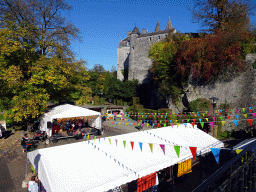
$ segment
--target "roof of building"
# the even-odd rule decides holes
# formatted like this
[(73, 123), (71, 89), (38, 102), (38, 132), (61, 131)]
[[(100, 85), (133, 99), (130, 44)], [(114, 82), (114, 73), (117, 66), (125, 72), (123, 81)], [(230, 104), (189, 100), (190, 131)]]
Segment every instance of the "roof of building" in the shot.
[(158, 20), (157, 22), (157, 26), (156, 24), (155, 32), (157, 32), (161, 31), (160, 25)]
[(165, 30), (168, 30), (173, 28), (172, 24), (170, 20), (170, 16), (167, 24)]
[(132, 32), (131, 34), (136, 34), (140, 35), (141, 34), (138, 27), (135, 26), (135, 27)]

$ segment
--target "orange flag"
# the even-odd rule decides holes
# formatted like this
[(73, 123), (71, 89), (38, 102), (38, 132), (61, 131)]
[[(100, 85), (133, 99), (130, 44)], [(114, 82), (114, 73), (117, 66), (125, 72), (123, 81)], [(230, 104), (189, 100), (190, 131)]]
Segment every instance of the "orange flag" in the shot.
[(99, 140), (100, 142), (100, 138), (99, 136)]
[(195, 123), (194, 122), (191, 123), (193, 127), (194, 128)]
[(135, 142), (131, 142), (131, 145), (133, 151), (134, 143)]
[(192, 120), (195, 122), (195, 119)]
[(247, 120), (251, 127), (253, 119), (247, 119)]
[(230, 116), (228, 116), (227, 117), (230, 121)]
[(193, 156), (194, 161), (196, 158), (196, 153), (197, 147), (189, 147), (191, 152)]

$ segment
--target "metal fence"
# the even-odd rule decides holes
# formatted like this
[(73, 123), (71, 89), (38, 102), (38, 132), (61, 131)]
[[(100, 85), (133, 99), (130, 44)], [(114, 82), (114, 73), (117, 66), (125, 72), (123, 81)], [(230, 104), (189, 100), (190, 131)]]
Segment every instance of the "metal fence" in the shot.
[[(256, 191), (256, 152), (252, 150), (256, 145), (256, 141), (253, 141), (240, 153), (233, 158), (219, 169), (193, 191), (194, 192), (218, 192), (222, 191), (227, 192), (231, 191), (248, 192), (252, 192)], [(233, 152), (235, 153), (235, 149)]]

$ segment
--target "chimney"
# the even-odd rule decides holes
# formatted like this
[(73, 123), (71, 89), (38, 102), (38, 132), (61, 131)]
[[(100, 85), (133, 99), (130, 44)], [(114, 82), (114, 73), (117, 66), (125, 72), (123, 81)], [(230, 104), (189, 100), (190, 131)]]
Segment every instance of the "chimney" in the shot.
[(128, 31), (127, 33), (127, 37), (129, 37), (131, 33), (131, 31)]
[(146, 29), (142, 29), (142, 34), (146, 34)]

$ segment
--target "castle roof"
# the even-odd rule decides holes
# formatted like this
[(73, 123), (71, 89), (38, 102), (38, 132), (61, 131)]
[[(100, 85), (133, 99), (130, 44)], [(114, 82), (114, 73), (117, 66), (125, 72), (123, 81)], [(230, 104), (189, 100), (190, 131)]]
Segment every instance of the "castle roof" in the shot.
[(170, 18), (170, 16), (167, 24), (165, 30), (168, 30), (173, 29), (172, 22), (171, 24)]
[(154, 32), (143, 34), (142, 33), (139, 37), (153, 36), (154, 35), (163, 34), (171, 32), (174, 32), (175, 30), (175, 28), (173, 28), (169, 30), (165, 30)]
[(161, 31), (160, 24), (159, 26), (159, 22), (158, 20), (155, 30), (155, 32)]
[(132, 32), (131, 34), (136, 34), (140, 35), (141, 34), (138, 27), (135, 26), (135, 27)]

